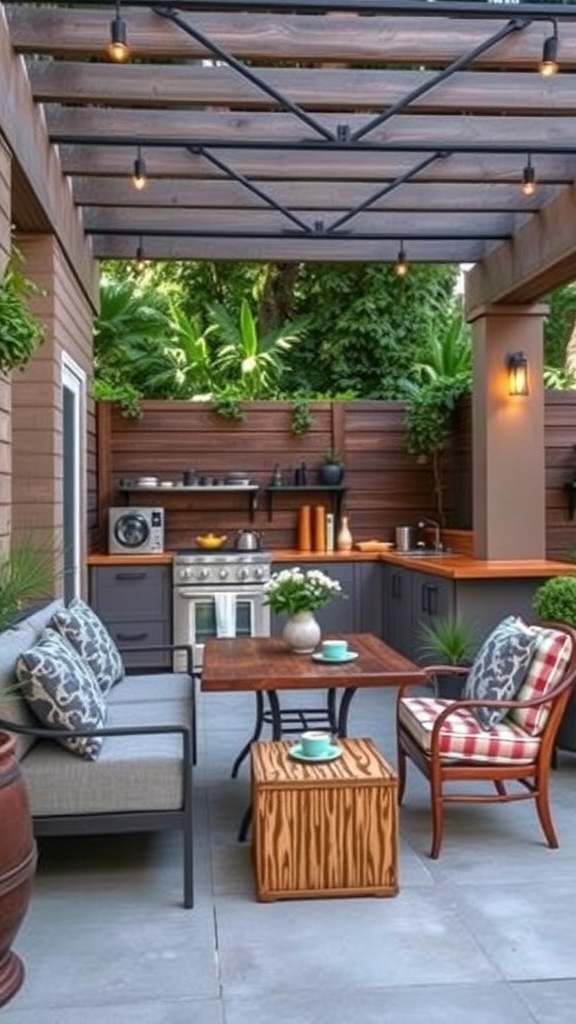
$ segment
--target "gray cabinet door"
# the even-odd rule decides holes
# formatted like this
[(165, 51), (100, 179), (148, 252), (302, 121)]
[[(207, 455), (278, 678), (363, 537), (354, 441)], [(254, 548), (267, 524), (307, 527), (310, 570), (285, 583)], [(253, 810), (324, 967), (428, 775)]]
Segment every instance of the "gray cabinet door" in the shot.
[[(308, 562), (304, 564), (297, 562), (293, 563), (276, 563), (272, 565), (272, 571), (276, 572), (297, 567), (305, 569), (318, 569), (339, 582), (342, 587), (344, 597), (337, 597), (323, 608), (318, 610), (315, 615), (321, 627), (323, 635), (336, 632), (354, 632), (359, 630), (356, 605), (355, 584), (355, 563), (334, 562), (328, 565), (324, 562)], [(271, 612), (271, 635), (281, 635), (286, 621), (286, 615)]]
[(421, 660), (422, 630), (422, 624), (432, 624), (439, 619), (448, 617), (454, 614), (455, 601), (453, 581), (436, 575), (419, 572), (414, 572), (412, 587), (412, 649), (411, 653), (414, 660)]
[(170, 653), (127, 651), (127, 648), (144, 648), (148, 646), (169, 645), (172, 641), (171, 597), (171, 571), (169, 566), (124, 565), (90, 567), (90, 603), (110, 631), (122, 653), (126, 667), (156, 669), (169, 668), (171, 664)]
[(355, 566), (355, 601), (359, 632), (371, 633), (379, 637), (384, 637), (383, 600), (384, 595), (383, 574), (383, 565), (378, 562), (357, 562)]
[(383, 601), (384, 639), (391, 647), (408, 656), (412, 654), (413, 645), (412, 640), (412, 609), (413, 573), (409, 570), (392, 565), (385, 564), (383, 568)]

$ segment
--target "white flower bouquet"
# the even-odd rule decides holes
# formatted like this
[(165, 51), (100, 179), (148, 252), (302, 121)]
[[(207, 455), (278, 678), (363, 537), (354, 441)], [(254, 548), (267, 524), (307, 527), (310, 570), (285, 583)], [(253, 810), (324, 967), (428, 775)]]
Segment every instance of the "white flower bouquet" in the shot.
[(343, 595), (340, 583), (318, 569), (304, 570), (297, 566), (296, 568), (282, 570), (274, 574), (264, 587), (264, 602), (269, 605), (274, 612), (284, 612), (291, 615), (304, 611), (314, 611), (322, 607), (335, 597)]

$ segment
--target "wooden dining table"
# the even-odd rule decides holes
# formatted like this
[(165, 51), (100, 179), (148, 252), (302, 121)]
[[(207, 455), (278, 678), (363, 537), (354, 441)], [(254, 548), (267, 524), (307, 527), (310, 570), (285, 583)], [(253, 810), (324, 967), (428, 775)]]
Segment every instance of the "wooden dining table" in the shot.
[[(289, 650), (282, 637), (209, 639), (204, 648), (201, 690), (207, 692), (229, 692), (252, 691), (256, 694), (256, 719), (253, 734), (236, 759), (231, 775), (236, 776), (239, 765), (249, 751), (250, 745), (260, 737), (264, 721), (270, 721), (273, 739), (278, 740), (287, 732), (298, 732), (317, 724), (319, 714), (324, 715), (324, 721), (335, 735), (346, 737), (349, 708), (354, 695), (359, 688), (399, 686), (408, 683), (424, 683), (426, 679), (424, 671), (376, 636), (368, 633), (331, 634), (330, 639), (346, 639), (349, 652), (358, 655), (354, 660), (329, 662), (316, 660), (309, 654), (298, 654)], [(319, 689), (326, 690), (326, 709), (304, 708), (282, 710), (278, 691), (310, 691)], [(269, 713), (264, 709), (264, 695), (269, 701)], [(286, 716), (293, 724), (286, 728)]]

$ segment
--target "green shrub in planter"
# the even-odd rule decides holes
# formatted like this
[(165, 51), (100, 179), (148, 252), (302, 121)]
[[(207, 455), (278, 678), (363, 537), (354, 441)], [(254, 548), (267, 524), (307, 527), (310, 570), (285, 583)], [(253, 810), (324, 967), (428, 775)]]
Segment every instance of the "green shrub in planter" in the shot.
[(532, 604), (538, 620), (562, 623), (576, 628), (576, 576), (558, 576), (548, 580), (535, 591)]
[[(558, 576), (548, 580), (535, 590), (532, 603), (535, 614), (540, 621), (561, 623), (576, 628), (576, 576)], [(559, 748), (576, 752), (576, 699), (572, 694), (563, 716), (556, 739), (556, 744)]]

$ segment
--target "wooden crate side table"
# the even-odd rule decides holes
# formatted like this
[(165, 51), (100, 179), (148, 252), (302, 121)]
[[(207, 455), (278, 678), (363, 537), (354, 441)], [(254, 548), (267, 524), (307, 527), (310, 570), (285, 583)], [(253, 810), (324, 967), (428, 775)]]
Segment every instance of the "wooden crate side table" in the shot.
[(344, 752), (340, 758), (323, 764), (300, 763), (290, 758), (288, 752), (292, 744), (286, 741), (253, 743), (251, 750), (253, 825), (253, 857), (257, 898), (262, 901), (290, 898), (330, 896), (395, 896), (398, 891), (397, 866), (397, 835), (398, 827), (397, 776), (371, 739), (339, 739)]

